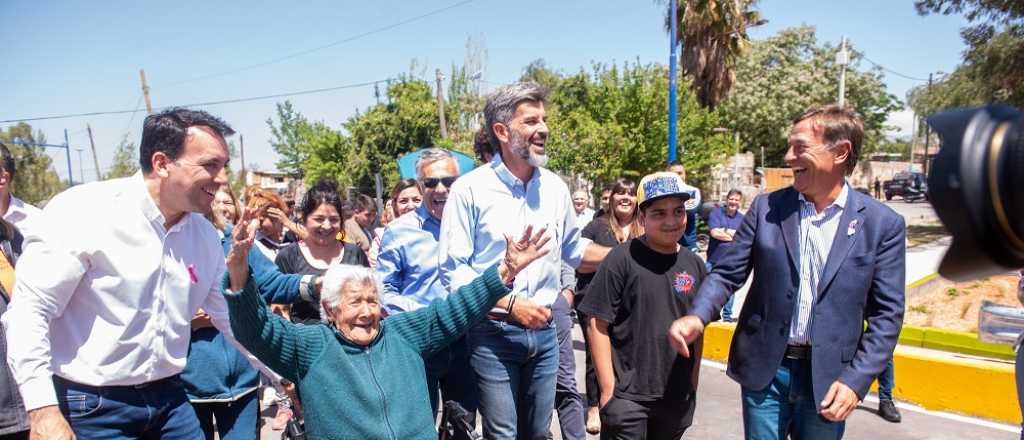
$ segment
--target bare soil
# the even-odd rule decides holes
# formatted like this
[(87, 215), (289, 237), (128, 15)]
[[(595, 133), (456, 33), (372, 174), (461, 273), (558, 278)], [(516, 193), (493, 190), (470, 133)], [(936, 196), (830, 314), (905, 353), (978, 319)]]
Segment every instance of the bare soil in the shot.
[(1016, 294), (1018, 275), (1008, 274), (968, 282), (958, 283), (943, 279), (931, 290), (907, 299), (907, 309), (905, 317), (905, 324), (909, 325), (931, 327), (970, 332), (977, 332), (979, 308), (984, 300), (1015, 307), (1021, 307)]

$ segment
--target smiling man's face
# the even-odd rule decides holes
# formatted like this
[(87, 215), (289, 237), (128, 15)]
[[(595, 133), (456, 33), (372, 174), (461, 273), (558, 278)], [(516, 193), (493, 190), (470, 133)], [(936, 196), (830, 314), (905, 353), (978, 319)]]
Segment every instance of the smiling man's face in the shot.
[(784, 158), (785, 163), (792, 168), (794, 177), (793, 187), (799, 192), (812, 197), (830, 192), (837, 178), (841, 179), (844, 173), (846, 152), (849, 148), (849, 141), (842, 141), (843, 145), (829, 145), (825, 143), (821, 129), (816, 127), (814, 118), (808, 118), (797, 123), (792, 129), (788, 141), (789, 147)]

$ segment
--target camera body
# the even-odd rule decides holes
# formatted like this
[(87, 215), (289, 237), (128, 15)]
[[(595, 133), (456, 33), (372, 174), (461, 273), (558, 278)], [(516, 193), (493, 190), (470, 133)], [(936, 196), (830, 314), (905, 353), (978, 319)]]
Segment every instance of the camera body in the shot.
[(927, 122), (937, 131), (943, 147), (935, 158), (928, 178), (929, 198), (942, 222), (953, 237), (953, 243), (941, 262), (939, 273), (950, 280), (963, 281), (1006, 272), (1024, 267), (1024, 114), (1008, 106), (992, 105), (986, 107), (945, 111), (929, 117)]

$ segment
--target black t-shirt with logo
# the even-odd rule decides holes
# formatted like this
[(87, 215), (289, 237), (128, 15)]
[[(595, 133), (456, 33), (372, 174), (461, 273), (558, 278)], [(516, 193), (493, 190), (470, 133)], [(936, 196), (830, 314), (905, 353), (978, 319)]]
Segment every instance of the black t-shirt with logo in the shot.
[(676, 254), (662, 254), (651, 249), (640, 239), (633, 239), (612, 250), (602, 263), (589, 286), (587, 294), (579, 308), (585, 314), (607, 321), (612, 348), (612, 358), (616, 381), (615, 397), (636, 401), (649, 401), (658, 400), (679, 401), (687, 399), (693, 391), (694, 359), (681, 357), (671, 346), (668, 339), (668, 330), (672, 322), (688, 313), (706, 272), (704, 261), (684, 247)]

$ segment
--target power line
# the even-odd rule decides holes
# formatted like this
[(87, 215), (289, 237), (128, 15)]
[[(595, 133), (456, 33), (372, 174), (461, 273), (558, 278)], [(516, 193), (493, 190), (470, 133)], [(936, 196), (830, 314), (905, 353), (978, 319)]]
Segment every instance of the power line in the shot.
[[(253, 101), (286, 97), (320, 93), (344, 89), (364, 87), (391, 80), (392, 78), (384, 79), (360, 83), (292, 92), (222, 100), (160, 107), (154, 108), (154, 112), (175, 107), (200, 107)], [(16, 122), (60, 119), (78, 117), (106, 115), (134, 113), (139, 110), (138, 106), (132, 110), (103, 111), (60, 115), (33, 117), (1, 120), (0, 123), (12, 123)]]
[(287, 60), (311, 53), (360, 39), (375, 34), (396, 28), (458, 7), (472, 2), (476, 0), (462, 0), (462, 1), (416, 16), (365, 32), (344, 38), (327, 44), (296, 52), (266, 61), (230, 70), (195, 77), (166, 84), (168, 86), (172, 86), (195, 81), (217, 77), (236, 73), (257, 68)]
[(868, 58), (862, 53), (860, 53), (861, 58), (867, 61), (873, 65), (887, 72), (900, 77), (911, 80), (921, 82), (928, 82), (928, 79), (914, 77), (912, 76), (906, 75), (888, 68)]

